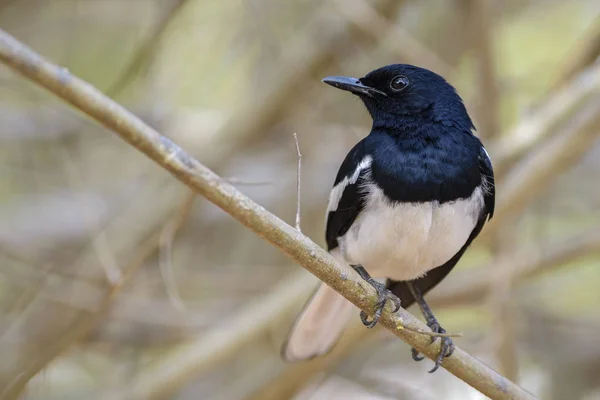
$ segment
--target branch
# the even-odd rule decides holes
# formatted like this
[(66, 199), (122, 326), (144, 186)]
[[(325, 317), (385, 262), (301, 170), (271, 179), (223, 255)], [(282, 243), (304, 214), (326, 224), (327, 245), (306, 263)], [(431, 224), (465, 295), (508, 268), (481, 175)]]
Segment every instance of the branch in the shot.
[(294, 131), (293, 136), (295, 143), (297, 154), (297, 202), (296, 213), (295, 228), (301, 233), (300, 221), (301, 213), (301, 168), (302, 154), (301, 154), (297, 135)]
[[(254, 202), (189, 155), (169, 139), (161, 135), (123, 107), (111, 100), (89, 84), (71, 74), (65, 69), (52, 64), (5, 32), (0, 29), (0, 60), (15, 71), (44, 87), (117, 134), (125, 141), (153, 160), (183, 183), (222, 209), (264, 239), (268, 241), (366, 313), (373, 313), (376, 296), (374, 288), (361, 279), (350, 267), (338, 263), (334, 258), (308, 238)], [(453, 374), (489, 397), (497, 399), (534, 399), (535, 397), (457, 347), (453, 356), (444, 361), (444, 367)], [(388, 304), (379, 323), (432, 360), (440, 351), (439, 341), (431, 345), (428, 337), (404, 328), (427, 330), (425, 325), (409, 313), (402, 309), (393, 315)]]

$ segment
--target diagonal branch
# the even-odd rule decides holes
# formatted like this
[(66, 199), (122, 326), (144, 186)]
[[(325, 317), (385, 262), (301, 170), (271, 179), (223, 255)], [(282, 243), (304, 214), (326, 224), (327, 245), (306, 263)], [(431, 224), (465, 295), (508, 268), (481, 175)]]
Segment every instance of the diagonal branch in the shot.
[[(65, 69), (52, 64), (5, 32), (0, 29), (0, 61), (19, 73), (63, 99), (117, 134), (125, 141), (153, 160), (183, 183), (221, 208), (258, 235), (268, 241), (358, 307), (369, 313), (373, 313), (376, 296), (375, 290), (363, 280), (348, 266), (337, 263), (335, 259), (308, 238), (244, 195), (196, 160), (169, 139), (161, 135), (123, 107), (111, 100), (86, 82), (72, 75)], [(496, 399), (534, 399), (535, 397), (461, 349), (457, 348), (453, 356), (444, 361), (444, 367), (453, 374), (489, 397)], [(440, 350), (439, 343), (430, 345), (430, 337), (411, 331), (410, 329), (427, 330), (425, 325), (405, 310), (392, 314), (388, 305), (382, 316), (381, 324), (429, 358), (435, 358)]]

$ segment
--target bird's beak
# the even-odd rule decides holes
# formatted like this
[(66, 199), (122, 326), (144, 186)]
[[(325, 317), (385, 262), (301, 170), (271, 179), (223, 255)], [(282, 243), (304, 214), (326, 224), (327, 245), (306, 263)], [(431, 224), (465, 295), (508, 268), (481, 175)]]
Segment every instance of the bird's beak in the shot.
[(375, 95), (380, 95), (387, 96), (386, 93), (374, 88), (365, 85), (361, 83), (359, 79), (351, 77), (341, 76), (331, 76), (323, 79), (322, 81), (327, 84), (339, 89), (351, 92), (358, 95), (363, 94), (373, 97)]

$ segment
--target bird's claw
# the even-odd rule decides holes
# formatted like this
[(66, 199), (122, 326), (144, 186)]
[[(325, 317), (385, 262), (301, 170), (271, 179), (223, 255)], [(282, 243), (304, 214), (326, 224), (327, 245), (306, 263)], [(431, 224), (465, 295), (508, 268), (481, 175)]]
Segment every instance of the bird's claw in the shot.
[[(439, 353), (435, 361), (434, 367), (428, 373), (434, 373), (441, 365), (445, 357), (449, 357), (453, 354), (455, 347), (453, 342), (451, 338), (447, 337), (441, 337), (441, 348)], [(445, 333), (447, 332), (443, 329), (441, 327), (438, 333)], [(432, 344), (438, 338), (433, 337)]]
[[(452, 355), (455, 349), (455, 345), (450, 337), (439, 337), (433, 336), (431, 339), (430, 344), (433, 344), (438, 338), (441, 339), (441, 347), (440, 352), (437, 357), (435, 361), (434, 367), (428, 373), (433, 373), (442, 365), (443, 359)], [(443, 334), (447, 332), (441, 327), (437, 321), (432, 321), (427, 324), (433, 332)], [(420, 361), (426, 357), (419, 356), (419, 352), (413, 347), (411, 350), (413, 360)]]
[(413, 360), (418, 362), (423, 360), (425, 358), (424, 356), (420, 356), (418, 351), (415, 347), (411, 348), (411, 352)]
[(400, 299), (387, 289), (385, 285), (372, 279), (368, 279), (367, 282), (373, 286), (376, 290), (378, 295), (378, 300), (376, 304), (377, 308), (373, 316), (373, 319), (369, 321), (368, 314), (362, 310), (360, 314), (361, 322), (368, 328), (372, 328), (376, 325), (379, 320), (384, 309), (387, 301), (391, 301), (394, 305), (393, 313), (397, 312), (401, 306)]

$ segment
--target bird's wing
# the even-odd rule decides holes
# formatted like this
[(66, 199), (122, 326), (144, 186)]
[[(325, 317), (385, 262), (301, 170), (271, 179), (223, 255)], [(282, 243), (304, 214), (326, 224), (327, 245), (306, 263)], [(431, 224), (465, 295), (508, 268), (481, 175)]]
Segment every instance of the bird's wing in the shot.
[[(493, 169), (490, 159), (485, 148), (481, 146), (479, 157), (479, 167), (482, 178), (482, 186), (484, 194), (484, 206), (477, 223), (468, 239), (459, 252), (444, 264), (430, 271), (424, 276), (411, 282), (424, 294), (433, 288), (443, 279), (447, 276), (460, 259), (470, 244), (481, 231), (484, 225), (493, 215), (495, 203), (495, 189)], [(415, 300), (407, 286), (406, 282), (387, 280), (388, 289), (392, 291), (401, 301), (402, 307), (406, 308), (413, 304)]]
[(364, 196), (362, 191), (373, 160), (372, 157), (365, 152), (363, 142), (359, 142), (348, 154), (345, 159), (340, 168), (330, 195), (327, 211), (326, 222), (326, 240), (328, 248), (330, 251), (338, 247), (338, 238), (346, 233), (364, 207)]
[(495, 206), (495, 181), (492, 164), (488, 154), (484, 146), (481, 144), (479, 158), (479, 167), (482, 177), (482, 181), (484, 192), (485, 214), (488, 220), (492, 218)]

